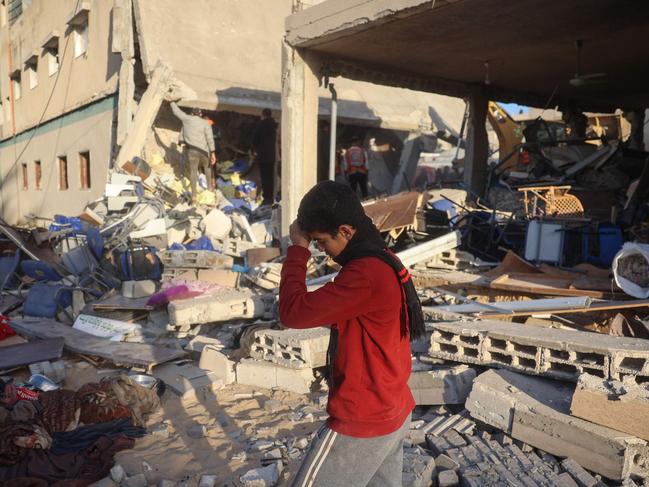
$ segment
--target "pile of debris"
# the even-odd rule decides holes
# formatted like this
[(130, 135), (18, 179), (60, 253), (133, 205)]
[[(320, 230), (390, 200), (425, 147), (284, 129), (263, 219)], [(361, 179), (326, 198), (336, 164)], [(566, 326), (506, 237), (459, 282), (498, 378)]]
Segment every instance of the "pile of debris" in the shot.
[[(112, 173), (104, 198), (89, 205), (79, 217), (57, 217), (49, 229), (20, 229), (0, 224), (4, 254), (0, 259), (2, 290), (0, 341), (0, 377), (36, 399), (49, 390), (74, 395), (95, 380), (81, 380), (89, 368), (91, 378), (127, 379), (134, 389), (154, 387), (163, 408), (153, 408), (147, 436), (136, 441), (133, 454), (149, 467), (133, 468), (124, 452), (118, 454), (120, 468), (98, 470), (99, 485), (214, 485), (225, 480), (251, 486), (273, 486), (289, 480), (307, 451), (313, 431), (325, 417), (328, 329), (292, 330), (283, 328), (276, 313), (281, 264), (276, 211), (257, 205), (254, 189), (233, 170), (227, 192), (203, 190), (197, 207), (183, 201), (187, 188), (164, 161), (135, 161), (124, 166), (129, 173)], [(592, 217), (568, 187), (523, 187), (520, 208), (514, 213), (468, 203), (467, 192), (457, 189), (414, 191), (365, 202), (364, 208), (416, 281), (427, 318), (428, 336), (412, 345), (413, 365), (410, 386), (417, 404), (404, 454), (404, 486), (461, 485), (638, 485), (649, 476), (649, 434), (644, 427), (649, 398), (649, 329), (646, 278), (649, 273), (649, 252), (626, 229)], [(199, 461), (186, 478), (170, 481), (151, 464), (161, 451), (141, 452), (136, 445), (162, 441), (205, 442), (220, 434), (231, 446), (225, 471), (206, 471)], [(315, 249), (308, 267), (308, 284), (312, 289), (333, 279), (338, 267)], [(209, 404), (221, 405), (225, 411), (261, 397), (265, 416), (239, 411), (247, 420), (210, 416)], [(180, 426), (179, 411), (193, 411), (190, 426)], [(277, 421), (283, 421), (285, 436), (277, 439)], [(134, 404), (116, 401), (132, 413)], [(224, 433), (210, 433), (216, 423)], [(55, 480), (68, 479), (63, 471)]]

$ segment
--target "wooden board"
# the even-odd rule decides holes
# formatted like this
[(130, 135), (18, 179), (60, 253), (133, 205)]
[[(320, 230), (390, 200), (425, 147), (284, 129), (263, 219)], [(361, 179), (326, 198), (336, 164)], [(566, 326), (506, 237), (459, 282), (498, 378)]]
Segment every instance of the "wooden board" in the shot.
[(594, 290), (578, 289), (570, 287), (574, 279), (542, 274), (518, 274), (505, 274), (493, 280), (490, 285), (491, 288), (525, 293), (554, 296), (587, 296), (595, 298), (606, 298), (614, 294)]
[(513, 252), (514, 251), (509, 250), (499, 265), (484, 274), (485, 276), (496, 277), (509, 273), (531, 273), (538, 274), (542, 272), (535, 267), (535, 266)]
[(399, 194), (367, 203), (363, 205), (365, 212), (381, 232), (386, 232), (416, 225), (416, 213), (423, 199), (423, 193), (413, 192)]
[(183, 357), (187, 354), (182, 350), (160, 347), (148, 344), (111, 341), (107, 339), (99, 338), (50, 319), (26, 319), (12, 320), (9, 325), (17, 332), (30, 338), (64, 338), (64, 349), (77, 353), (104, 358), (116, 364), (144, 366), (149, 367)]
[(39, 362), (59, 359), (62, 355), (64, 340), (63, 338), (52, 338), (49, 339), (7, 346), (2, 348), (0, 354), (0, 370), (3, 370)]
[(96, 301), (91, 305), (94, 310), (118, 311), (152, 311), (153, 307), (146, 304), (149, 298), (150, 297), (134, 298), (128, 298), (121, 295), (114, 295), (100, 301)]
[(542, 315), (574, 314), (572, 313), (587, 313), (609, 311), (649, 307), (649, 300), (629, 300), (627, 301), (610, 301), (594, 302), (588, 307), (568, 309), (556, 309), (528, 310), (514, 311), (507, 313), (501, 313), (481, 312), (479, 317), (486, 318), (492, 318), (497, 319), (520, 316)]

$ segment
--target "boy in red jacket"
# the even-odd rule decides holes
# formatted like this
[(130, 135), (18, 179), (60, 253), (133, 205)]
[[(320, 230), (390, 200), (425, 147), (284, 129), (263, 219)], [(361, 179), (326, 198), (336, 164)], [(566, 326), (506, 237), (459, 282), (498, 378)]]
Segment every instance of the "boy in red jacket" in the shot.
[[(424, 334), (424, 326), (420, 303), (408, 273), (396, 256), (387, 249), (381, 235), (365, 213), (356, 194), (345, 184), (323, 181), (312, 188), (301, 201), (297, 219), (290, 227), (291, 242), (282, 270), (279, 307), (281, 323), (290, 328), (307, 328), (331, 325), (331, 335), (328, 353), (329, 377), (328, 422), (317, 432), (310, 450), (291, 485), (313, 487), (400, 486), (402, 474), (403, 440), (409, 428), (411, 412), (415, 404), (407, 383), (411, 369), (410, 341)], [(335, 280), (313, 292), (307, 292), (305, 282), (307, 262), (310, 256), (308, 246), (312, 240), (342, 267)]]

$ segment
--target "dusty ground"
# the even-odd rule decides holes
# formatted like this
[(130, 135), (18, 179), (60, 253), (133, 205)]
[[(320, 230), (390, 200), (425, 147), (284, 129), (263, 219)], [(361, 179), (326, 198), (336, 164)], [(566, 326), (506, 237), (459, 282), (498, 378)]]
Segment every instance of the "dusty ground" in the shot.
[[(250, 446), (255, 440), (287, 440), (307, 437), (321, 425), (322, 408), (316, 408), (307, 397), (282, 391), (255, 389), (246, 386), (230, 385), (214, 394), (206, 394), (198, 400), (184, 403), (171, 390), (164, 393), (161, 410), (149, 418), (148, 427), (153, 430), (162, 429), (164, 433), (154, 433), (137, 440), (135, 448), (119, 453), (115, 461), (123, 466), (128, 475), (144, 473), (152, 486), (162, 479), (177, 481), (189, 486), (198, 485), (199, 478), (205, 474), (217, 475), (219, 486), (240, 485), (239, 477), (250, 469), (262, 466), (261, 459), (264, 453), (248, 451)], [(285, 468), (282, 479), (278, 485), (288, 485), (287, 479), (293, 474), (300, 463), (300, 459), (289, 459), (289, 465)], [(313, 415), (299, 421), (293, 421), (287, 416), (304, 408)], [(271, 399), (280, 402), (275, 411), (267, 411), (263, 405)], [(196, 438), (188, 433), (201, 429), (197, 425), (205, 425), (205, 436)], [(233, 455), (247, 451), (247, 460), (233, 459)], [(165, 428), (169, 434), (165, 438)]]

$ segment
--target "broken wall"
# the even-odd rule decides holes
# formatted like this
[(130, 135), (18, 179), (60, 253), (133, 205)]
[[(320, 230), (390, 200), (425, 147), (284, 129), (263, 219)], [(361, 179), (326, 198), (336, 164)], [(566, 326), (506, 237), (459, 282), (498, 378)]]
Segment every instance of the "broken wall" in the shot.
[[(176, 79), (188, 86), (197, 96), (182, 103), (188, 106), (199, 106), (205, 109), (232, 110), (259, 115), (261, 108), (268, 107), (276, 111), (280, 109), (281, 75), (281, 52), (285, 17), (291, 14), (292, 0), (273, 0), (271, 9), (265, 0), (195, 0), (191, 2), (177, 2), (173, 0), (134, 0), (134, 13), (144, 71), (149, 75), (159, 59), (171, 64)], [(337, 78), (333, 80), (339, 95), (338, 115), (342, 124), (352, 122), (403, 130), (413, 130), (421, 125), (433, 123), (440, 130), (447, 128), (452, 132), (459, 131), (465, 104), (461, 99), (397, 88), (393, 88)], [(330, 105), (329, 91), (321, 87), (319, 116), (328, 116)], [(174, 35), (160, 35), (161, 31)]]

